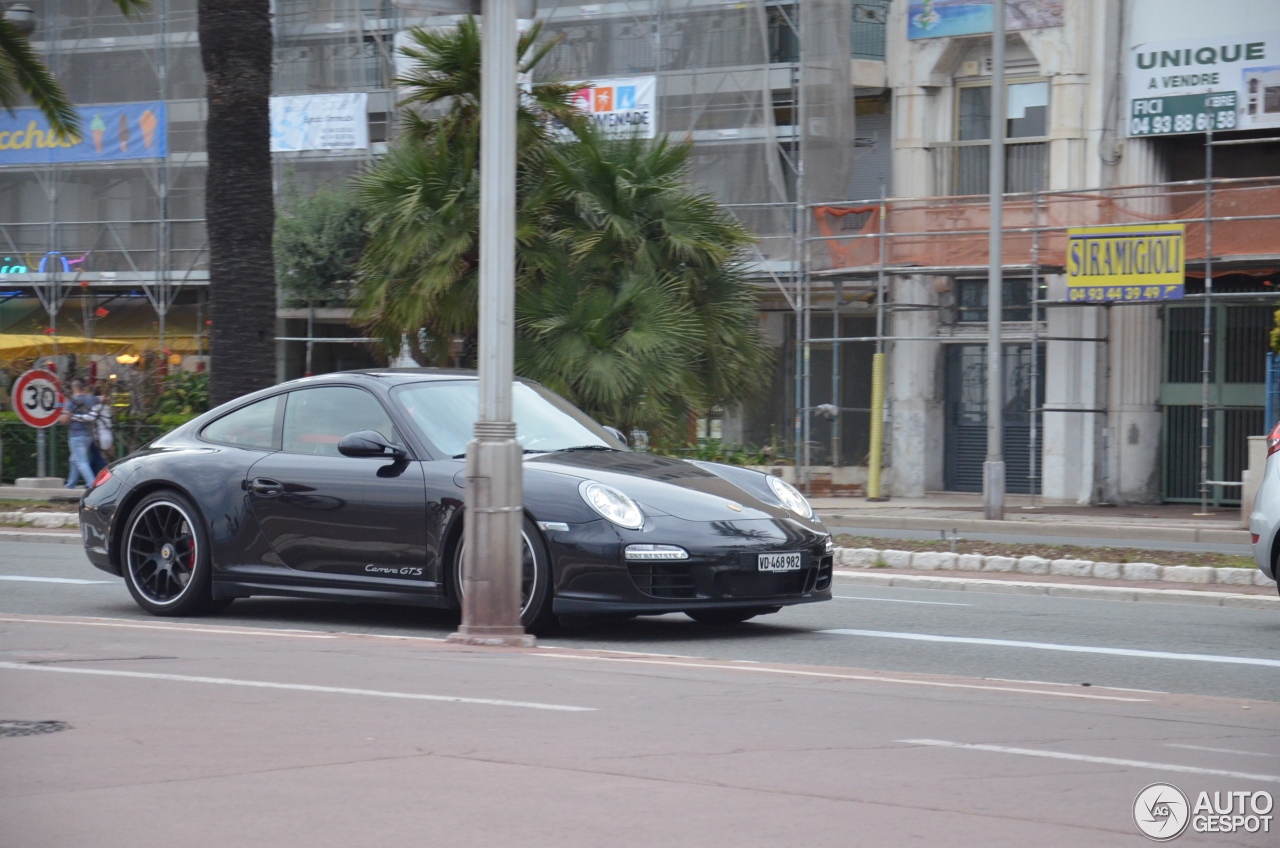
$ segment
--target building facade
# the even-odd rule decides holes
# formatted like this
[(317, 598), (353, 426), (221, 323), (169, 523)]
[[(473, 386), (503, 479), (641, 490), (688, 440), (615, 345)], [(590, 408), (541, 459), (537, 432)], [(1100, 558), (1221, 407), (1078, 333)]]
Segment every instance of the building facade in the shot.
[[(1280, 9), (1274, 0), (1239, 3), (1206, 16), (1206, 3), (1142, 0), (1008, 2), (1005, 76), (1007, 112), (1004, 284), (1004, 446), (1009, 492), (1038, 492), (1047, 500), (1069, 503), (1142, 503), (1201, 499), (1201, 480), (1239, 482), (1249, 436), (1264, 432), (1264, 373), (1280, 248), (1274, 202), (1280, 169), (1280, 119), (1272, 70), (1280, 61)], [(888, 284), (889, 432), (893, 495), (911, 497), (938, 490), (979, 491), (986, 444), (987, 198), (991, 77), (990, 16), (974, 18), (973, 5), (895, 0), (887, 17), (887, 77), (892, 94), (894, 199), (888, 203), (883, 230), (868, 224), (851, 239), (831, 242), (847, 287), (868, 286), (882, 273)], [(1070, 228), (1175, 223), (1185, 231), (1185, 298), (1086, 306), (1073, 298), (1066, 250)], [(1216, 503), (1238, 499), (1240, 489), (1213, 484), (1208, 495)], [(1202, 411), (1208, 415), (1207, 469), (1200, 467)], [(1214, 296), (1204, 334), (1206, 269)], [(1213, 182), (1205, 184), (1208, 141), (1213, 155)], [(1203, 382), (1201, 350), (1210, 349), (1208, 380)]]

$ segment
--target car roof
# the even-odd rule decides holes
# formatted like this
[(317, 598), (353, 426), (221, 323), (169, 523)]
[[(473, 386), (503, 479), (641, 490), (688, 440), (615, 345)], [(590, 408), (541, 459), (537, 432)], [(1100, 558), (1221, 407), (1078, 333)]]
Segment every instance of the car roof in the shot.
[[(387, 387), (413, 382), (456, 380), (478, 380), (478, 371), (469, 369), (434, 368), (426, 367), (402, 368), (384, 367), (332, 372), (297, 379), (280, 384), (274, 388), (301, 386), (308, 385), (321, 385), (332, 382), (349, 382), (354, 378), (361, 382), (376, 383)], [(515, 381), (529, 383), (534, 381), (516, 376)]]

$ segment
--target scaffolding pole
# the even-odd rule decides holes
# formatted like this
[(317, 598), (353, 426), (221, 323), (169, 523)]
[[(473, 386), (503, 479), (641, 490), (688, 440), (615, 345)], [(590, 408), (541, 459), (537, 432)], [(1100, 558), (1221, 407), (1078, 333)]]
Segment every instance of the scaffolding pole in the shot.
[(1213, 136), (1213, 123), (1210, 118), (1206, 127), (1205, 156), (1205, 278), (1203, 323), (1202, 330), (1202, 392), (1200, 458), (1200, 471), (1201, 509), (1197, 516), (1211, 516), (1208, 506), (1209, 492), (1210, 417), (1211, 345), (1213, 288), (1212, 269), (1213, 264), (1212, 219)]

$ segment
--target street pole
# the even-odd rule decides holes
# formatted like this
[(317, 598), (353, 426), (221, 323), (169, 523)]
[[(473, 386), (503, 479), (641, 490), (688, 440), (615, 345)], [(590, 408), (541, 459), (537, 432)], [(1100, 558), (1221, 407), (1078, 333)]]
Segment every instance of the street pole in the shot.
[(522, 571), (522, 452), (512, 417), (515, 245), (517, 77), (516, 56), (517, 0), (482, 0), (483, 24), (481, 92), (479, 284), (478, 361), (480, 402), (473, 440), (467, 445), (463, 572), (461, 589), (462, 619), (459, 630), (449, 636), (449, 642), (495, 646), (534, 646), (534, 637), (525, 634), (520, 620)]
[(1005, 0), (994, 0), (992, 7), (993, 20), (992, 53), (991, 116), (989, 172), (989, 200), (990, 212), (988, 289), (987, 293), (988, 329), (986, 398), (987, 414), (987, 450), (983, 476), (983, 512), (986, 520), (1003, 520), (1005, 512), (1005, 464), (1003, 458), (1003, 408), (1002, 333), (1003, 288), (1002, 271), (1002, 231), (1005, 153), (1005, 83), (1004, 78), (1005, 40)]

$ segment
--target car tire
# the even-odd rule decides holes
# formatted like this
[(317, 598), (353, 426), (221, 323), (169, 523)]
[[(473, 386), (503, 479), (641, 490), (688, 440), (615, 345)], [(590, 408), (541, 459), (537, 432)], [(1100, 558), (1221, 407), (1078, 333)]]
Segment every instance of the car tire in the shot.
[(754, 607), (750, 608), (712, 609), (685, 611), (685, 614), (698, 623), (706, 625), (722, 626), (739, 624), (761, 615), (777, 613), (782, 607)]
[(174, 490), (160, 490), (144, 497), (132, 510), (127, 520), (121, 544), (121, 566), (126, 585), (134, 599), (142, 609), (156, 616), (186, 616), (207, 614), (225, 609), (231, 599), (213, 600), (211, 592), (212, 564), (208, 532), (196, 507), (187, 497)]
[[(542, 635), (553, 630), (558, 623), (558, 618), (552, 613), (552, 599), (553, 595), (549, 552), (538, 527), (525, 515), (522, 528), (525, 576), (522, 594), (521, 622), (526, 632), (536, 635)], [(462, 563), (465, 546), (464, 537), (460, 537), (454, 549), (450, 573), (451, 592), (460, 609), (462, 600)]]

